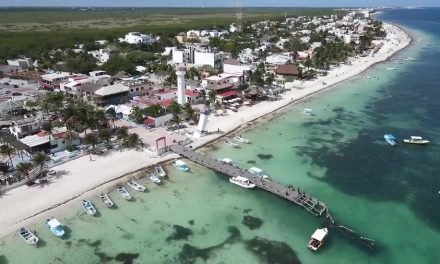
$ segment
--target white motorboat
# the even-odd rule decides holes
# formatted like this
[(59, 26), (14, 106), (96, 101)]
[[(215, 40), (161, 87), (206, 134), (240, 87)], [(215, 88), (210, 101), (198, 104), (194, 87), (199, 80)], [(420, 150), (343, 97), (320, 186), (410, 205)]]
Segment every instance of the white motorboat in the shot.
[(20, 228), (17, 233), (25, 242), (31, 245), (37, 246), (39, 239), (38, 237), (29, 230), (28, 229), (23, 227), (24, 228)]
[(92, 215), (92, 216), (96, 214), (96, 212), (97, 212), (95, 207), (94, 206), (91, 202), (87, 200), (83, 200), (82, 203), (82, 205), (84, 209), (88, 215)]
[(65, 231), (63, 227), (60, 222), (56, 219), (54, 218), (50, 218), (52, 219), (47, 219), (45, 223), (46, 225), (53, 234), (58, 237), (63, 237), (65, 233)]
[(186, 163), (180, 160), (175, 160), (173, 163), (174, 166), (179, 170), (183, 172), (188, 172), (190, 168), (188, 167)]
[(397, 141), (396, 137), (395, 137), (391, 134), (385, 134), (384, 137), (385, 141), (390, 145), (394, 147), (397, 146), (397, 142), (396, 139)]
[(221, 159), (220, 161), (226, 164), (230, 165), (234, 165), (233, 161), (232, 160), (228, 158), (223, 158), (225, 159)]
[(235, 176), (237, 177), (231, 177), (229, 180), (230, 182), (239, 186), (243, 188), (249, 189), (251, 188), (255, 188), (255, 184), (251, 183), (248, 178), (243, 177), (239, 176)]
[(313, 251), (317, 251), (323, 244), (324, 241), (328, 234), (328, 230), (327, 228), (324, 228), (320, 229), (316, 229), (314, 233), (312, 234), (311, 239), (308, 244), (308, 248)]
[(106, 207), (110, 208), (114, 206), (114, 204), (112, 200), (110, 198), (107, 193), (101, 193), (100, 198), (101, 201)]
[(429, 143), (431, 141), (427, 140), (426, 140), (419, 136), (411, 136), (411, 138), (409, 139), (403, 139), (404, 144), (405, 143), (412, 144), (417, 144), (424, 145)]
[(225, 140), (225, 144), (232, 147), (237, 148), (240, 146), (236, 143), (229, 141), (230, 140)]
[(133, 180), (129, 180), (127, 183), (131, 188), (135, 190), (140, 192), (144, 192), (146, 189), (147, 188), (139, 184)]
[(130, 200), (132, 199), (132, 195), (124, 188), (126, 187), (119, 186), (117, 189), (118, 193), (126, 200)]
[(308, 108), (304, 108), (302, 112), (304, 114), (309, 116), (313, 116), (315, 115), (312, 109)]
[(253, 175), (265, 179), (270, 178), (265, 174), (264, 174), (263, 170), (256, 167), (252, 167), (248, 169), (248, 173), (249, 172)]
[(241, 143), (250, 144), (250, 140), (242, 137), (240, 136), (234, 136), (233, 139)]
[(155, 167), (155, 173), (160, 177), (166, 177), (167, 175), (165, 171), (160, 164), (157, 164)]
[(387, 67), (386, 70), (394, 70), (392, 71), (397, 70), (397, 68), (391, 67)]
[(161, 180), (156, 175), (152, 173), (148, 173), (147, 176), (149, 179), (151, 181), (156, 184), (160, 184), (161, 182)]

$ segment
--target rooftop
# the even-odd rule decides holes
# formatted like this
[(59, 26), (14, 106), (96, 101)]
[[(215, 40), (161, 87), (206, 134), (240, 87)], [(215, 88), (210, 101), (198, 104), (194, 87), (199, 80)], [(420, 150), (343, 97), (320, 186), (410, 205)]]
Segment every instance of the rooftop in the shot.
[(113, 84), (115, 85), (105, 86), (100, 88), (94, 92), (97, 95), (101, 96), (105, 96), (127, 92), (129, 91), (129, 87), (122, 84)]

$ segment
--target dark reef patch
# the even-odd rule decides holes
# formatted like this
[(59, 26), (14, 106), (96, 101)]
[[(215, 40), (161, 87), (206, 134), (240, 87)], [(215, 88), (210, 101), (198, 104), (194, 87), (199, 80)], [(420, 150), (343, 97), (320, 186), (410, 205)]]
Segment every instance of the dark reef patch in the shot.
[(100, 260), (99, 263), (105, 263), (109, 262), (113, 260), (113, 257), (110, 256), (105, 253), (96, 251), (94, 253), (99, 259)]
[(248, 209), (244, 209), (243, 212), (245, 214), (247, 214), (251, 212), (253, 210), (249, 208)]
[(8, 264), (9, 262), (5, 256), (4, 255), (0, 255), (0, 264)]
[(273, 155), (271, 154), (257, 154), (257, 157), (260, 159), (264, 160), (268, 160), (273, 158)]
[(174, 240), (188, 240), (188, 237), (194, 234), (193, 233), (190, 229), (177, 225), (173, 225), (173, 229), (171, 235), (166, 238), (167, 243), (168, 242)]
[(130, 264), (134, 262), (134, 260), (138, 258), (139, 256), (139, 254), (137, 253), (120, 253), (116, 255), (115, 260), (122, 262), (124, 264)]
[(194, 221), (195, 223), (194, 219), (190, 220), (187, 222), (191, 225), (194, 225)]
[(247, 163), (250, 164), (256, 164), (256, 161), (252, 160), (248, 160)]
[(246, 226), (251, 230), (257, 229), (260, 228), (263, 223), (263, 220), (259, 218), (248, 215), (246, 215), (243, 217), (242, 224)]
[(301, 263), (296, 253), (290, 246), (283, 242), (273, 241), (258, 237), (256, 237), (245, 242), (247, 249), (257, 255), (263, 263), (280, 264), (288, 263), (291, 264), (299, 264)]

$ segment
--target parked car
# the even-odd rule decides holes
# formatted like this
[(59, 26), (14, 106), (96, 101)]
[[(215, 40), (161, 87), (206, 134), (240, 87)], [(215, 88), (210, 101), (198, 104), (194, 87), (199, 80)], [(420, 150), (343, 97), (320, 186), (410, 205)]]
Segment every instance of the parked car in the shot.
[(14, 96), (21, 96), (22, 94), (23, 93), (16, 92), (12, 92), (11, 95)]
[(14, 83), (13, 88), (19, 88), (19, 86), (15, 84)]

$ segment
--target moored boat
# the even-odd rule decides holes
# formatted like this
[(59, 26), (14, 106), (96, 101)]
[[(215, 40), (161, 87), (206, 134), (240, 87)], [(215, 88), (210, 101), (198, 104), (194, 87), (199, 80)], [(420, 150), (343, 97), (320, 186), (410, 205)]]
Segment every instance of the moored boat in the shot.
[(328, 234), (328, 230), (327, 228), (324, 228), (320, 229), (316, 229), (314, 233), (312, 234), (311, 239), (308, 244), (308, 248), (313, 251), (317, 251), (323, 244), (324, 241)]
[(255, 188), (255, 184), (251, 183), (248, 178), (242, 177), (240, 176), (230, 177), (229, 180), (230, 182), (239, 186), (243, 188), (249, 189), (251, 188)]
[(17, 233), (25, 242), (31, 245), (37, 246), (39, 239), (38, 237), (29, 230), (28, 229), (23, 227), (24, 228), (20, 228)]
[(100, 198), (101, 201), (106, 207), (110, 208), (114, 206), (114, 204), (112, 200), (110, 198), (107, 193), (101, 193)]
[(147, 176), (149, 179), (151, 181), (156, 184), (160, 184), (161, 182), (161, 180), (156, 175), (152, 173), (148, 173)]
[(302, 112), (302, 113), (306, 115), (313, 116), (315, 115), (312, 109), (308, 108), (304, 108)]
[(183, 172), (188, 172), (190, 168), (188, 167), (186, 163), (180, 160), (175, 160), (173, 163), (174, 166), (179, 170)]
[(132, 199), (132, 195), (124, 188), (126, 187), (120, 186), (117, 189), (118, 193), (126, 200), (130, 200)]
[(240, 146), (236, 143), (229, 141), (230, 140), (225, 140), (225, 144), (232, 147), (236, 148)]
[(92, 216), (96, 214), (96, 212), (97, 212), (95, 207), (94, 206), (91, 202), (87, 200), (83, 200), (82, 203), (82, 205), (84, 209), (88, 215), (92, 215)]
[(411, 138), (409, 139), (403, 139), (404, 144), (405, 143), (412, 144), (418, 144), (422, 145), (427, 144), (431, 141), (427, 140), (426, 140), (419, 136), (411, 136)]
[(248, 173), (249, 172), (253, 175), (265, 179), (270, 178), (265, 174), (264, 174), (263, 170), (259, 168), (255, 167), (252, 167), (248, 169)]
[(53, 234), (58, 237), (63, 237), (65, 233), (65, 231), (63, 227), (60, 222), (56, 219), (54, 218), (50, 218), (52, 219), (47, 219), (45, 223), (46, 225)]
[(397, 146), (397, 142), (395, 137), (391, 134), (385, 134), (384, 137), (385, 141), (390, 145), (393, 146)]
[(397, 70), (397, 68), (391, 67), (387, 67), (386, 70)]
[(131, 188), (135, 190), (140, 192), (144, 192), (146, 189), (147, 188), (139, 184), (133, 180), (129, 180), (127, 183)]
[(165, 171), (160, 164), (157, 164), (155, 167), (155, 173), (160, 177), (166, 177), (167, 175)]
[(250, 144), (250, 140), (242, 137), (240, 136), (234, 136), (233, 139), (241, 143)]

